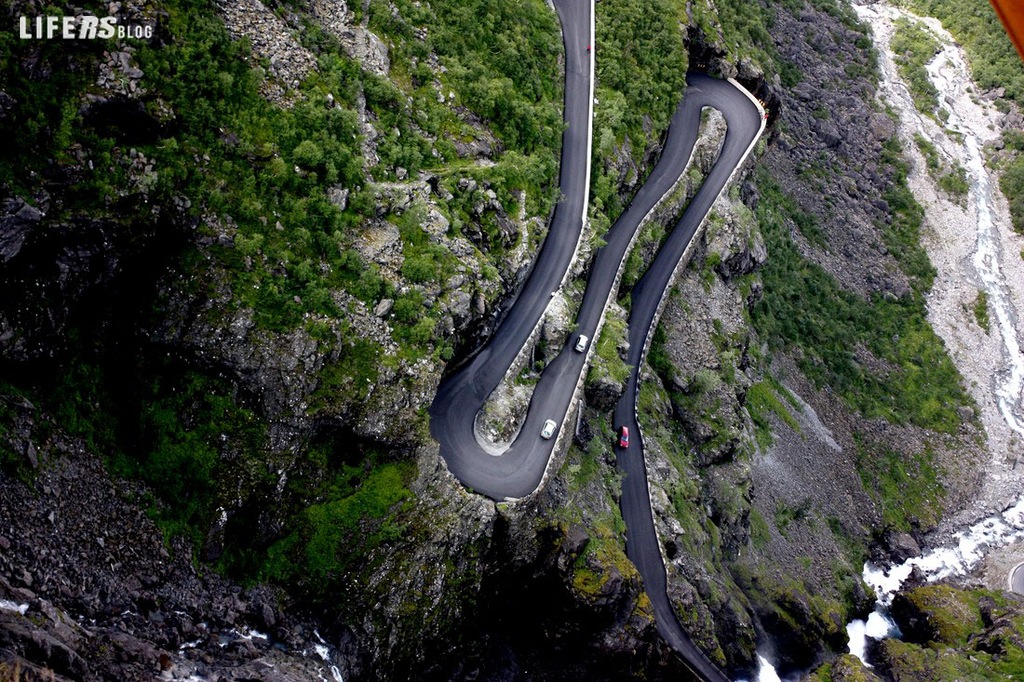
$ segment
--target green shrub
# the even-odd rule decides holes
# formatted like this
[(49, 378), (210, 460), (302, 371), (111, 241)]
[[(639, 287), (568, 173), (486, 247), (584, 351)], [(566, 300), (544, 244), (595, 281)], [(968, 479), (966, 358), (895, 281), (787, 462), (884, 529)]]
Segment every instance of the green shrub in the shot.
[(938, 41), (932, 33), (920, 23), (900, 18), (895, 21), (895, 32), (891, 42), (891, 47), (900, 76), (906, 81), (916, 107), (922, 113), (934, 117), (939, 105), (938, 92), (928, 76), (925, 66), (938, 52), (940, 48)]
[(969, 191), (969, 184), (966, 171), (960, 164), (955, 162), (950, 166), (943, 162), (935, 145), (919, 133), (915, 133), (914, 139), (916, 145), (924, 157), (929, 174), (935, 179), (939, 188), (948, 193), (955, 199), (963, 199)]
[(979, 290), (978, 294), (972, 307), (975, 319), (980, 327), (987, 333), (990, 331), (990, 321), (988, 307), (988, 294), (983, 290)]
[(1024, 153), (1018, 152), (1017, 156), (1005, 169), (1000, 177), (1000, 188), (1008, 200), (1013, 227), (1018, 232), (1024, 232)]
[(324, 156), (322, 148), (316, 143), (311, 140), (307, 139), (301, 142), (293, 151), (292, 156), (293, 161), (298, 165), (308, 169), (315, 169), (320, 166)]
[(939, 187), (957, 199), (961, 199), (967, 196), (970, 186), (966, 174), (966, 170), (961, 166), (957, 164), (950, 170), (939, 177), (938, 182)]
[(794, 507), (782, 501), (778, 501), (774, 514), (774, 522), (777, 528), (784, 536), (788, 534), (789, 527), (792, 523), (802, 521), (808, 517), (812, 508), (812, 502), (810, 498), (806, 498), (803, 502)]
[(942, 167), (941, 160), (936, 146), (931, 141), (924, 137), (921, 133), (915, 132), (914, 137), (915, 144), (925, 158), (927, 168), (931, 171), (937, 170)]

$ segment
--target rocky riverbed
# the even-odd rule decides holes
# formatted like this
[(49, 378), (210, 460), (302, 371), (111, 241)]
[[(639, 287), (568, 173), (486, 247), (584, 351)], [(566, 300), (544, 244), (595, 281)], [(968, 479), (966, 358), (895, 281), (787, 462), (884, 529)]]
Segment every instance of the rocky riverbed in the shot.
[[(899, 113), (899, 134), (914, 167), (907, 181), (925, 210), (924, 243), (938, 274), (928, 300), (929, 321), (941, 337), (975, 401), (986, 434), (989, 457), (974, 501), (958, 513), (948, 515), (928, 540), (938, 546), (967, 525), (1012, 505), (1018, 498), (1024, 482), (1024, 426), (1020, 377), (1024, 372), (1024, 357), (1020, 351), (1024, 325), (1024, 288), (1024, 259), (1019, 258), (1024, 238), (1012, 231), (1006, 200), (999, 191), (995, 175), (985, 165), (985, 156), (1000, 147), (1000, 131), (1021, 127), (1020, 112), (1001, 113), (993, 104), (997, 93), (979, 93), (970, 80), (962, 50), (935, 19), (921, 19), (883, 3), (856, 7), (861, 17), (871, 25), (878, 46), (883, 77), (880, 96)], [(930, 76), (941, 94), (941, 105), (950, 112), (945, 124), (918, 112), (896, 70), (889, 47), (894, 31), (894, 21), (903, 15), (924, 23), (943, 42), (943, 50), (929, 65)], [(965, 167), (970, 185), (966, 198), (957, 198), (939, 189), (914, 138), (918, 134), (933, 143), (944, 157)], [(973, 309), (981, 291), (986, 293), (991, 324), (987, 329), (976, 319)], [(990, 583), (989, 587), (1002, 588), (1004, 578)]]

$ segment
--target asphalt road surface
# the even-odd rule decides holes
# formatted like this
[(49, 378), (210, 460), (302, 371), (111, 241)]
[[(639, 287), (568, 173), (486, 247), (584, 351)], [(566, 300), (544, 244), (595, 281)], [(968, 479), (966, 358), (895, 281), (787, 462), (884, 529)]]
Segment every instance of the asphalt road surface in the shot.
[[(539, 435), (544, 421), (551, 418), (562, 427), (577, 382), (585, 367), (586, 354), (572, 350), (579, 333), (587, 335), (592, 343), (619, 268), (641, 220), (678, 179), (688, 161), (698, 133), (702, 106), (717, 107), (725, 116), (729, 129), (718, 161), (649, 270), (634, 288), (629, 340), (636, 355), (642, 347), (662, 295), (686, 247), (731, 174), (760, 131), (761, 115), (745, 94), (732, 84), (698, 74), (689, 74), (687, 93), (673, 116), (662, 156), (636, 197), (605, 236), (606, 244), (596, 253), (577, 320), (578, 326), (560, 355), (542, 373), (518, 438), (502, 455), (491, 454), (478, 443), (474, 431), (476, 415), (501, 380), (533, 330), (571, 262), (582, 226), (584, 160), (575, 148), (585, 149), (587, 142), (572, 134), (575, 127), (586, 130), (587, 124), (576, 119), (576, 112), (587, 111), (586, 103), (569, 106), (589, 85), (567, 85), (567, 126), (561, 173), (564, 200), (557, 206), (550, 230), (527, 282), (496, 334), (471, 360), (443, 380), (431, 408), (430, 432), (441, 445), (441, 454), (453, 474), (470, 489), (498, 500), (519, 498), (533, 493), (540, 484), (556, 439), (545, 440)], [(569, 59), (568, 80), (583, 80), (582, 66)], [(638, 358), (629, 358), (629, 365), (639, 366)]]
[(1009, 580), (1011, 592), (1012, 591), (1018, 594), (1024, 595), (1024, 564), (1019, 564), (1011, 570)]
[(728, 678), (693, 644), (680, 625), (667, 595), (667, 578), (652, 515), (641, 432), (636, 417), (638, 377), (648, 336), (654, 325), (661, 301), (668, 289), (687, 247), (733, 172), (761, 133), (763, 116), (743, 92), (726, 82), (691, 74), (688, 78), (688, 89), (673, 122), (697, 129), (701, 105), (712, 106), (722, 112), (727, 121), (728, 131), (718, 160), (664, 244), (649, 269), (632, 290), (628, 332), (629, 349), (626, 362), (632, 367), (626, 390), (615, 409), (615, 427), (628, 426), (631, 436), (628, 449), (618, 449), (617, 464), (623, 475), (621, 509), (627, 529), (626, 542), (627, 555), (642, 576), (655, 613), (658, 632), (684, 657), (690, 667), (705, 680), (728, 682)]
[(591, 3), (577, 0), (553, 0), (561, 22), (566, 58), (565, 68), (564, 123), (559, 183), (563, 199), (556, 207), (549, 230), (530, 275), (511, 309), (490, 341), (466, 364), (443, 380), (430, 410), (430, 429), (450, 470), (468, 488), (496, 499), (523, 497), (533, 492), (539, 484), (557, 438), (544, 440), (539, 436), (544, 421), (551, 418), (561, 425), (566, 409), (558, 410), (565, 390), (548, 393), (549, 386), (563, 387), (562, 374), (573, 370), (564, 363), (551, 365), (536, 393), (519, 438), (502, 456), (491, 455), (475, 440), (474, 425), (476, 415), (501, 380), (528, 339), (555, 292), (560, 287), (579, 242), (588, 195), (592, 102), (592, 52), (586, 48), (593, 43)]
[(542, 373), (518, 437), (504, 453), (493, 454), (476, 442), (475, 417), (526, 343), (571, 263), (582, 231), (589, 175), (592, 55), (585, 47), (593, 42), (590, 3), (554, 0), (561, 21), (566, 52), (565, 120), (560, 177), (562, 197), (530, 276), (495, 335), (469, 361), (443, 380), (431, 408), (430, 428), (449, 470), (468, 488), (497, 500), (523, 498), (539, 488), (558, 436), (545, 440), (539, 435), (544, 421), (552, 418), (561, 430), (588, 355), (572, 349), (580, 333), (594, 341), (620, 266), (643, 219), (684, 171), (697, 138), (702, 107), (711, 106), (722, 112), (729, 128), (719, 158), (649, 269), (633, 289), (629, 331), (631, 373), (627, 391), (615, 411), (615, 426), (627, 425), (633, 435), (629, 448), (617, 452), (623, 476), (622, 512), (627, 526), (627, 555), (640, 571), (653, 606), (659, 633), (682, 655), (696, 675), (715, 682), (729, 680), (690, 641), (676, 618), (666, 593), (666, 573), (652, 517), (640, 431), (635, 417), (637, 369), (661, 301), (686, 248), (732, 174), (763, 130), (763, 114), (749, 97), (732, 83), (690, 73), (686, 94), (673, 116), (661, 158), (629, 207), (605, 235), (606, 245), (595, 254), (577, 321), (578, 325), (562, 352)]

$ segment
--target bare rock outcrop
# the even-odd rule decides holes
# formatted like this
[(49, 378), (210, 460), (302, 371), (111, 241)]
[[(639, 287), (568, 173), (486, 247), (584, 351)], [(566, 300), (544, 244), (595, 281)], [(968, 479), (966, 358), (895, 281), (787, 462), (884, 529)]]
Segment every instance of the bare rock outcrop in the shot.
[(346, 52), (369, 72), (382, 77), (388, 76), (390, 69), (390, 61), (386, 44), (375, 34), (367, 28), (368, 18), (364, 12), (364, 20), (359, 24), (355, 24), (353, 14), (343, 0), (311, 0), (310, 7), (313, 16), (330, 32), (338, 38)]
[(229, 32), (235, 38), (247, 38), (250, 42), (255, 55), (268, 61), (271, 77), (262, 86), (263, 95), (273, 102), (285, 105), (295, 96), (294, 92), (305, 77), (317, 68), (315, 57), (297, 41), (286, 23), (259, 0), (219, 0), (217, 5), (223, 16)]

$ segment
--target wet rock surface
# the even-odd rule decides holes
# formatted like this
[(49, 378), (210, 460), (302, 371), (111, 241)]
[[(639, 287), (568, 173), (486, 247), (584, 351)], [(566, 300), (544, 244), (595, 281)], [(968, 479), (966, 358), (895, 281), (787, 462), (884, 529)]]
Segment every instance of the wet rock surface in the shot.
[(899, 593), (893, 601), (892, 614), (903, 633), (901, 640), (887, 639), (875, 646), (872, 659), (880, 673), (892, 679), (920, 682), (927, 680), (998, 676), (1012, 677), (1015, 673), (1012, 661), (1018, 659), (1024, 646), (1024, 604), (1019, 596), (983, 590), (963, 590), (944, 585), (916, 586)]
[(16, 256), (20, 251), (29, 234), (42, 218), (43, 214), (38, 208), (27, 203), (21, 198), (8, 198), (3, 205), (3, 214), (0, 218), (0, 262), (6, 263)]

